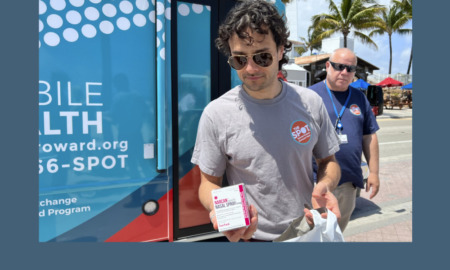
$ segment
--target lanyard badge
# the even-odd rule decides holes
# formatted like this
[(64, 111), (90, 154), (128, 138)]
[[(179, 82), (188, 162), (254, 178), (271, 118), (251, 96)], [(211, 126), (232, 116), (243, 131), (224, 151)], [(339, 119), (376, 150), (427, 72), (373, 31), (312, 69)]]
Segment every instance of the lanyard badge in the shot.
[(346, 134), (342, 134), (343, 126), (341, 119), (341, 118), (350, 99), (352, 88), (349, 88), (349, 93), (347, 98), (344, 104), (341, 109), (340, 113), (337, 112), (337, 109), (335, 104), (330, 90), (328, 86), (324, 80), (324, 83), (329, 94), (335, 113), (337, 118), (336, 117), (335, 130), (337, 131), (339, 139), (342, 145), (343, 144), (348, 143), (347, 136)]
[(342, 134), (343, 126), (339, 118), (336, 119), (335, 129), (337, 132), (340, 143), (341, 144), (346, 144), (348, 143), (348, 139), (346, 134)]
[(341, 133), (343, 129), (343, 126), (339, 117), (338, 119), (337, 117), (335, 125), (335, 129), (337, 132), (338, 130), (340, 134)]

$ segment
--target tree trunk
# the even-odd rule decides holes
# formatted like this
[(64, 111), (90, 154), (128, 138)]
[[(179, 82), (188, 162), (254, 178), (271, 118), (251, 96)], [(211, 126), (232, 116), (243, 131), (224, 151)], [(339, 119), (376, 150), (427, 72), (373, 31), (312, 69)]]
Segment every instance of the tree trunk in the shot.
[(411, 66), (412, 64), (413, 53), (413, 49), (411, 48), (410, 58), (408, 67), (407, 71), (407, 75), (409, 75)]
[(390, 53), (389, 68), (389, 73), (387, 73), (391, 75), (392, 65), (392, 42), (391, 35), (389, 35), (389, 41)]

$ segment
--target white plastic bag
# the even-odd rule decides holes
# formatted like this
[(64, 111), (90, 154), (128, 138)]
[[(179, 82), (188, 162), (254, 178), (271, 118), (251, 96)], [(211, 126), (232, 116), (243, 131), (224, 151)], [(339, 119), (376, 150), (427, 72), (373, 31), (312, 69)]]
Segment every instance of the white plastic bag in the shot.
[(305, 234), (297, 237), (286, 240), (283, 242), (345, 242), (341, 231), (338, 224), (335, 214), (328, 210), (328, 215), (327, 219), (322, 218), (319, 212), (315, 210), (310, 210), (313, 215), (314, 223), (315, 224), (313, 229)]

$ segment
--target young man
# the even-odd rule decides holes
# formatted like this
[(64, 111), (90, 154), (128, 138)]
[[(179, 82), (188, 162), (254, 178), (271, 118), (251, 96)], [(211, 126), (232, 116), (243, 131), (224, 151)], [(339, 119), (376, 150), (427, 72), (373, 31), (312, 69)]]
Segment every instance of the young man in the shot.
[(364, 94), (359, 90), (348, 86), (353, 80), (356, 70), (357, 58), (353, 52), (346, 48), (341, 48), (334, 51), (326, 64), (327, 75), (326, 80), (309, 87), (322, 97), (332, 123), (335, 123), (335, 128), (341, 140), (340, 149), (336, 156), (342, 171), (342, 175), (337, 189), (333, 192), (338, 200), (341, 213), (341, 218), (339, 224), (342, 232), (345, 230), (355, 206), (356, 196), (356, 187), (364, 188), (363, 179), (361, 168), (361, 157), (363, 152), (368, 163), (370, 172), (366, 188), (367, 191), (372, 188), (371, 199), (378, 193), (380, 184), (379, 179), (379, 157), (378, 142), (376, 132), (379, 128), (368, 101)]
[[(230, 66), (236, 70), (242, 83), (209, 104), (205, 109), (200, 120), (192, 162), (198, 165), (201, 171), (201, 184), (199, 190), (200, 201), (210, 213), (211, 222), (217, 230), (217, 225), (210, 191), (221, 187), (225, 171), (230, 185), (245, 183), (250, 209), (251, 223), (249, 227), (224, 232), (230, 241), (238, 241), (244, 239), (271, 241), (283, 233), (291, 221), (304, 214), (310, 226), (313, 226), (312, 215), (303, 205), (312, 204), (313, 208), (326, 207), (339, 218), (340, 214), (336, 199), (331, 192), (337, 185), (340, 175), (340, 169), (333, 155), (339, 149), (337, 136), (320, 97), (312, 91), (278, 80), (277, 76), (282, 64), (287, 63), (286, 51), (290, 50), (291, 44), (287, 41), (288, 33), (285, 23), (274, 6), (263, 0), (243, 2), (230, 11), (225, 22), (219, 27), (219, 36), (216, 41), (217, 47), (228, 56)], [(319, 165), (319, 182), (314, 186), (312, 179), (313, 175), (311, 159), (314, 155)]]

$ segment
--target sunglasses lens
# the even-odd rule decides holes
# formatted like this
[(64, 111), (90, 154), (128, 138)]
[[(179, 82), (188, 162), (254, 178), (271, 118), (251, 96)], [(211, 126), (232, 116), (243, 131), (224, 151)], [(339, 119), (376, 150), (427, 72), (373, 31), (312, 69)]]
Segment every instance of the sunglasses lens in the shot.
[(346, 72), (355, 72), (356, 70), (356, 66), (350, 66), (348, 65), (335, 63), (330, 61), (331, 64), (335, 70), (342, 71), (345, 69), (348, 71)]
[(346, 67), (346, 66), (342, 64), (339, 64), (338, 63), (337, 68), (339, 71), (343, 71)]
[(228, 64), (229, 62), (230, 66), (236, 70), (240, 70), (240, 69), (244, 68), (247, 62), (247, 60), (245, 56), (231, 56), (229, 59)]
[(347, 72), (355, 72), (356, 70), (356, 66), (347, 66)]
[(271, 65), (273, 61), (272, 55), (269, 53), (258, 53), (260, 54), (255, 54), (253, 57), (253, 61), (258, 65), (263, 67), (267, 67)]
[(330, 61), (330, 63), (334, 69), (338, 71), (342, 71), (344, 68), (343, 69), (342, 64), (338, 64)]
[[(262, 67), (267, 67), (271, 65), (273, 61), (272, 55), (269, 53), (259, 53), (252, 56), (253, 61), (258, 65)], [(236, 70), (240, 70), (246, 66), (247, 62), (247, 57), (245, 56), (230, 56), (228, 60), (228, 62), (232, 68)]]

